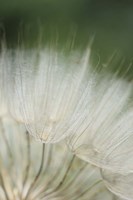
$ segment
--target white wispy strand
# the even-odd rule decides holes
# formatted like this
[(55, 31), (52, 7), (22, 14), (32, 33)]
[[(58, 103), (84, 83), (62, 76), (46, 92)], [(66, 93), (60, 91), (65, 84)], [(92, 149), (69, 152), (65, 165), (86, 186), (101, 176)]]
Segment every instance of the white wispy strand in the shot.
[[(41, 200), (45, 199), (54, 200), (95, 200), (101, 200), (99, 199), (108, 200), (112, 200), (114, 196), (106, 189), (103, 183), (98, 169), (95, 168), (80, 160), (67, 151), (67, 149), (63, 143), (54, 145), (47, 145), (38, 143), (31, 139), (28, 134), (25, 134), (25, 128), (7, 116), (6, 118), (1, 119), (0, 130), (1, 128), (0, 141), (0, 199), (5, 200)], [(42, 152), (42, 144), (44, 148)]]
[[(11, 114), (17, 121), (25, 124), (26, 129), (19, 132), (28, 131), (35, 139), (45, 143), (55, 143), (61, 140), (66, 139), (68, 146), (74, 155), (67, 156), (66, 150), (63, 145), (58, 152), (56, 146), (53, 151), (49, 145), (44, 165), (44, 154), (45, 144), (43, 144), (43, 150), (41, 154), (35, 153), (30, 146), (30, 140), (27, 133), (27, 148), (23, 149), (21, 143), (26, 143), (20, 136), (20, 134), (14, 136), (18, 144), (13, 150), (9, 144), (12, 140), (7, 137), (3, 131), (3, 138), (6, 145), (2, 146), (2, 150), (9, 151), (7, 156), (14, 157), (19, 164), (21, 158), (19, 148), (20, 148), (23, 156), (27, 155), (27, 159), (23, 166), (20, 164), (18, 173), (16, 177), (20, 177), (19, 181), (15, 187), (15, 193), (10, 191), (18, 200), (20, 195), (24, 200), (35, 199), (62, 199), (82, 200), (89, 199), (117, 199), (117, 197), (108, 196), (104, 187), (102, 186), (103, 190), (99, 188), (99, 184), (102, 184), (101, 180), (91, 171), (89, 165), (89, 173), (84, 168), (79, 174), (75, 180), (76, 175), (72, 169), (76, 158), (76, 156), (102, 169), (103, 180), (110, 191), (119, 196), (118, 198), (133, 199), (132, 192), (130, 185), (132, 180), (133, 164), (133, 108), (130, 104), (131, 96), (133, 89), (133, 84), (115, 76), (109, 75), (105, 75), (101, 72), (98, 74), (92, 70), (89, 62), (90, 48), (81, 55), (77, 52), (71, 52), (66, 56), (64, 52), (45, 49), (37, 50), (20, 50), (6, 51), (7, 58), (4, 79), (9, 80), (5, 87), (8, 103), (8, 107)], [(7, 192), (9, 188), (6, 189), (3, 181), (5, 164), (2, 169), (1, 174), (1, 186), (6, 200), (13, 199), (14, 197), (8, 197)], [(14, 185), (15, 178), (6, 176), (5, 181), (7, 185)], [(40, 170), (31, 168), (30, 163), (33, 163), (40, 160), (38, 167)], [(41, 180), (37, 190), (33, 190), (38, 181)], [(16, 166), (11, 162), (7, 168), (13, 166), (13, 173)], [(46, 178), (48, 181), (45, 186), (41, 176)], [(57, 158), (61, 157), (60, 166), (57, 165)], [(51, 174), (57, 166), (57, 175)], [(7, 124), (8, 132), (12, 130)], [(77, 160), (75, 166), (78, 166), (78, 162), (83, 162)], [(78, 186), (79, 182), (84, 184), (80, 187)], [(56, 162), (50, 162), (56, 157)], [(59, 152), (57, 156), (53, 153)], [(31, 179), (33, 173), (35, 178)], [(52, 175), (49, 181), (49, 174)], [(11, 179), (9, 183), (6, 179)], [(14, 127), (17, 129), (17, 123)], [(94, 189), (94, 192), (89, 192)], [(4, 162), (8, 163), (6, 159)], [(36, 148), (40, 149), (41, 146)]]
[[(62, 52), (50, 51), (46, 49), (38, 51), (35, 50), (31, 51), (27, 51), (19, 50), (14, 52), (11, 56), (11, 62), (9, 62), (8, 70), (7, 74), (9, 74), (9, 84), (7, 88), (8, 93), (9, 107), (11, 113), (17, 120), (25, 123), (28, 130), (30, 134), (34, 136), (38, 140), (40, 140), (45, 143), (52, 142), (52, 143), (57, 142), (66, 137), (70, 133), (69, 129), (72, 125), (75, 119), (79, 119), (82, 114), (83, 109), (80, 109), (80, 105), (84, 103), (84, 108), (86, 105), (86, 101), (85, 97), (89, 91), (90, 85), (94, 82), (91, 77), (89, 81), (85, 78), (88, 74), (88, 63), (90, 52), (89, 48), (82, 57), (78, 53), (77, 56), (71, 56), (65, 57)], [(78, 55), (80, 57), (77, 59)]]
[(132, 83), (129, 83), (121, 79), (117, 79), (113, 77), (107, 75), (106, 78), (99, 75), (99, 80), (95, 78), (96, 82), (91, 88), (89, 92), (90, 96), (86, 99), (87, 104), (86, 106), (82, 105), (83, 109), (82, 114), (79, 119), (74, 121), (72, 126), (70, 127), (71, 133), (67, 139), (67, 142), (72, 152), (81, 158), (99, 167), (110, 169), (115, 171), (128, 172), (133, 170), (133, 114), (133, 109), (129, 106), (129, 102), (133, 88)]
[(132, 190), (133, 182), (133, 172), (128, 172), (128, 171), (127, 169), (127, 173), (123, 174), (117, 173), (119, 172), (114, 172), (107, 170), (101, 170), (102, 175), (104, 182), (108, 189), (116, 195), (123, 199), (128, 200), (132, 200), (133, 198), (133, 188)]
[(7, 113), (7, 104), (5, 96), (5, 92), (4, 88), (5, 84), (5, 76), (4, 69), (7, 67), (6, 63), (6, 59), (7, 53), (6, 55), (6, 50), (4, 47), (1, 49), (0, 58), (0, 117), (1, 117)]

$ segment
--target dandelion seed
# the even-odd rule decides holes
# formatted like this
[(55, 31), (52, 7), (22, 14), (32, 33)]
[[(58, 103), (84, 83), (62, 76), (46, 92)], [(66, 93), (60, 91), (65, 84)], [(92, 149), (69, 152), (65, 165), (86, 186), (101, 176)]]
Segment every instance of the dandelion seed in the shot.
[(105, 187), (103, 183), (98, 169), (95, 168), (80, 160), (74, 156), (68, 151), (63, 142), (59, 144), (55, 144), (51, 145), (41, 144), (36, 142), (29, 137), (29, 134), (24, 134), (25, 128), (10, 118), (6, 117), (1, 120), (1, 124), (0, 126), (1, 130), (0, 139), (0, 199), (5, 200), (40, 200), (44, 199), (59, 200), (93, 200), (98, 200), (102, 199), (108, 200), (112, 200), (114, 197)]
[[(42, 143), (42, 148), (32, 141), (27, 133), (26, 139), (22, 138), (24, 134), (15, 135), (15, 140), (13, 141), (12, 136), (5, 134), (3, 127), (1, 136), (6, 145), (0, 147), (8, 154), (4, 157), (11, 157), (8, 161), (3, 158), (4, 162), (0, 175), (2, 195), (2, 199), (22, 199), (26, 200), (35, 199), (70, 199), (75, 200), (80, 199), (107, 199), (132, 198), (132, 194), (129, 187), (129, 194), (127, 195), (123, 184), (129, 184), (128, 180), (123, 181), (126, 173), (132, 173), (133, 169), (133, 110), (129, 105), (131, 94), (133, 89), (132, 84), (110, 75), (103, 76), (92, 71), (89, 62), (90, 49), (79, 58), (79, 62), (75, 62), (78, 54), (74, 53), (66, 58), (63, 52), (49, 51), (45, 49), (39, 51), (17, 50), (7, 52), (9, 62), (7, 62), (6, 77), (10, 84), (6, 85), (8, 104), (11, 115), (19, 122), (26, 124), (26, 130), (20, 130), (23, 132), (29, 132), (35, 139), (45, 143), (55, 143), (66, 138), (69, 147), (74, 154), (73, 156), (64, 148), (64, 144), (50, 146)], [(84, 161), (79, 161), (76, 156), (104, 170), (111, 170), (109, 176), (103, 174), (105, 185), (115, 194), (119, 196), (118, 198), (108, 193), (104, 187), (100, 177), (93, 172), (92, 166), (84, 163)], [(9, 169), (13, 170), (11, 178), (7, 173)], [(18, 132), (18, 125), (16, 124), (13, 132)], [(31, 146), (31, 144), (37, 146), (36, 153)], [(80, 168), (73, 171), (73, 166), (82, 166)], [(25, 144), (26, 140), (27, 146), (23, 149), (21, 143)], [(22, 164), (20, 155), (22, 155), (24, 161), (22, 166)], [(7, 132), (11, 131), (13, 129), (7, 128)], [(81, 181), (83, 185), (77, 185)], [(116, 184), (111, 183), (114, 179)], [(15, 147), (14, 141), (18, 143)], [(27, 159), (25, 162), (25, 155), (27, 155)], [(13, 150), (10, 146), (14, 146)], [(14, 181), (18, 178), (18, 182)], [(38, 165), (34, 164), (36, 161)]]
[(7, 72), (10, 85), (7, 86), (8, 96), (8, 100), (9, 109), (14, 118), (20, 121), (25, 123), (29, 133), (39, 140), (45, 143), (52, 142), (52, 143), (57, 142), (66, 137), (69, 133), (68, 129), (72, 124), (74, 119), (79, 118), (82, 114), (83, 109), (80, 109), (81, 104), (83, 103), (85, 108), (86, 103), (85, 96), (90, 87), (91, 84), (93, 84), (93, 78), (90, 78), (89, 83), (86, 78), (89, 72), (88, 65), (89, 55), (90, 51), (85, 52), (85, 55), (81, 56), (78, 53), (79, 58), (79, 62), (76, 62), (77, 56), (71, 55), (66, 58), (62, 52), (50, 51), (50, 52), (46, 49), (38, 51), (34, 50), (29, 51), (17, 50), (14, 53), (8, 52), (10, 60)]
[(89, 61), (90, 50), (87, 50), (83, 55), (79, 57), (79, 61), (75, 62), (77, 57), (79, 54), (73, 53), (65, 57), (64, 53), (52, 50), (44, 49), (42, 50), (16, 50), (13, 52), (8, 51), (9, 65), (7, 68), (7, 75), (10, 84), (7, 86), (9, 109), (14, 118), (24, 123), (29, 133), (34, 136), (34, 138), (45, 143), (55, 143), (67, 137), (67, 141), (70, 148), (77, 156), (99, 167), (110, 169), (116, 171), (121, 171), (125, 172), (133, 170), (133, 161), (132, 157), (133, 147), (132, 143), (133, 133), (133, 111), (129, 106), (129, 102), (133, 88), (131, 83), (125, 81), (109, 75), (104, 76), (93, 71), (90, 66)]
[(121, 79), (117, 79), (108, 75), (100, 78), (101, 75), (99, 75), (99, 79), (95, 79), (96, 81), (95, 85), (92, 86), (90, 91), (90, 98), (87, 99), (87, 106), (82, 105), (83, 111), (80, 119), (73, 121), (73, 125), (69, 128), (72, 130), (67, 139), (68, 145), (73, 152), (75, 154), (82, 159), (95, 165), (99, 167), (116, 171), (123, 172), (128, 172), (133, 170), (133, 114), (133, 110), (129, 104), (130, 99), (133, 87), (132, 84), (125, 81)]

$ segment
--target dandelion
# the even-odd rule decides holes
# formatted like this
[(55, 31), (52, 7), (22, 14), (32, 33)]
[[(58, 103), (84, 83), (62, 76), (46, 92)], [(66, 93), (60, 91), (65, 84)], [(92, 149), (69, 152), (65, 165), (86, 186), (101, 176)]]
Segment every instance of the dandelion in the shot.
[(67, 140), (68, 145), (73, 152), (75, 154), (82, 159), (95, 165), (102, 168), (109, 169), (113, 171), (118, 171), (122, 173), (129, 172), (133, 170), (133, 114), (133, 110), (129, 103), (133, 89), (132, 84), (120, 79), (106, 75), (108, 76), (95, 79), (96, 83), (91, 87), (90, 94), (90, 99), (87, 99), (87, 104), (84, 108), (84, 105), (81, 105), (83, 111), (80, 119), (73, 121), (73, 125), (70, 127), (71, 133), (68, 137)]
[[(12, 51), (7, 51), (8, 59), (6, 70), (6, 78), (10, 84), (6, 85), (8, 108), (11, 114), (17, 122), (2, 121), (2, 137), (5, 143), (1, 147), (3, 163), (1, 173), (1, 190), (2, 198), (7, 200), (16, 198), (21, 200), (40, 199), (70, 199), (75, 200), (80, 199), (118, 199), (123, 198), (128, 199), (132, 199), (132, 192), (126, 193), (125, 185), (130, 185), (128, 175), (132, 173), (133, 169), (133, 109), (130, 101), (133, 89), (132, 84), (118, 77), (109, 75), (104, 76), (102, 72), (98, 73), (93, 71), (89, 62), (90, 48), (82, 55), (77, 52), (71, 52), (67, 57), (63, 51), (57, 51), (45, 49), (37, 50), (27, 50), (19, 49)], [(49, 145), (44, 143), (56, 143), (62, 140), (65, 140), (72, 153), (68, 152), (63, 143), (59, 144)], [(37, 140), (41, 141), (43, 144), (37, 143), (29, 138), (28, 132)], [(117, 197), (107, 191), (103, 183), (102, 179), (109, 190), (120, 197)], [(12, 128), (7, 127), (12, 124), (14, 137), (6, 133), (11, 132)], [(12, 172), (12, 177), (8, 175), (9, 168)], [(102, 178), (98, 173), (101, 167), (102, 174)], [(25, 124), (26, 129), (22, 126), (19, 123)], [(3, 158), (11, 157), (8, 161)], [(26, 138), (24, 138), (24, 132), (26, 132)], [(124, 181), (125, 173), (127, 178)], [(23, 147), (26, 143), (27, 147)], [(23, 160), (23, 165), (20, 161)]]
[(54, 143), (67, 138), (68, 145), (74, 154), (86, 161), (91, 163), (99, 167), (110, 169), (115, 171), (128, 172), (133, 170), (133, 161), (132, 157), (133, 147), (132, 143), (133, 133), (133, 110), (130, 108), (129, 103), (133, 87), (132, 84), (114, 76), (108, 75), (104, 76), (102, 72), (98, 74), (94, 71), (92, 69), (89, 62), (90, 50), (89, 48), (81, 57), (78, 52), (71, 53), (66, 57), (64, 52), (45, 49), (39, 50), (21, 50), (9, 51), (8, 54), (9, 64), (7, 68), (7, 78), (10, 84), (7, 86), (9, 110), (14, 118), (25, 124), (28, 131), (35, 139), (43, 142), (44, 143)]
[[(69, 133), (68, 129), (71, 127), (74, 119), (79, 118), (83, 110), (79, 108), (82, 102), (85, 107), (87, 99), (85, 100), (83, 96), (88, 91), (90, 86), (93, 82), (93, 78), (88, 81), (85, 77), (87, 77), (89, 69), (88, 68), (88, 63), (90, 51), (85, 52), (85, 55), (81, 56), (77, 53), (72, 53), (75, 55), (66, 57), (63, 52), (57, 52), (53, 50), (44, 49), (42, 50), (19, 50), (8, 52), (8, 56), (9, 62), (6, 72), (9, 83), (7, 86), (8, 96), (8, 103), (10, 112), (14, 118), (18, 121), (25, 123), (29, 133), (39, 140), (45, 143), (54, 143), (59, 141), (65, 138)], [(79, 56), (77, 60), (75, 59)]]
[(106, 189), (103, 183), (100, 175), (99, 170), (81, 160), (77, 158), (69, 152), (63, 142), (59, 144), (42, 144), (35, 142), (31, 137), (30, 139), (29, 134), (25, 134), (26, 130), (23, 126), (15, 121), (9, 117), (5, 117), (1, 119), (0, 129), (0, 199), (5, 200), (51, 200), (79, 200), (98, 200), (100, 199), (111, 200), (116, 197)]

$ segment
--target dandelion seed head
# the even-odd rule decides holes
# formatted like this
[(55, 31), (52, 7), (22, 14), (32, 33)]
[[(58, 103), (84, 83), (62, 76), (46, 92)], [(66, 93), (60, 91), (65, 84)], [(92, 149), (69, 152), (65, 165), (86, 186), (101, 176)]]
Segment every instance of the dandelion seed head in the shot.
[(103, 183), (98, 169), (80, 160), (71, 154), (67, 149), (64, 142), (57, 144), (47, 144), (43, 150), (41, 144), (36, 142), (25, 133), (26, 129), (20, 124), (16, 122), (9, 117), (5, 117), (7, 118), (2, 119), (0, 127), (3, 127), (0, 136), (1, 145), (0, 146), (0, 199), (5, 200), (9, 199), (12, 200), (16, 199), (19, 200), (42, 200), (40, 199), (49, 200), (65, 200), (69, 199), (92, 200), (100, 200), (101, 198), (107, 200), (112, 200), (113, 196), (105, 187)]
[(82, 113), (82, 116), (79, 121), (75, 122), (71, 128), (71, 134), (68, 135), (67, 142), (69, 147), (78, 157), (99, 167), (110, 169), (116, 171), (128, 171), (126, 170), (133, 171), (132, 164), (133, 162), (132, 157), (133, 147), (132, 143), (133, 131), (133, 112), (129, 102), (131, 97), (132, 91), (133, 88), (131, 84), (121, 79), (117, 79), (114, 77), (109, 76), (106, 78), (101, 78), (100, 82), (96, 78), (96, 84), (91, 87), (90, 91), (90, 99), (88, 98), (87, 104)]
[(82, 56), (80, 56), (79, 63), (74, 62), (74, 56), (68, 56), (67, 60), (62, 52), (50, 52), (46, 49), (39, 51), (34, 50), (29, 52), (28, 51), (24, 52), (21, 50), (14, 52), (14, 55), (8, 67), (8, 72), (9, 76), (10, 84), (7, 88), (8, 91), (9, 109), (13, 117), (17, 120), (25, 124), (30, 134), (34, 136), (37, 140), (41, 140), (42, 142), (47, 143), (51, 142), (53, 143), (57, 142), (66, 137), (69, 133), (69, 128), (73, 122), (73, 119), (79, 118), (82, 113), (82, 108), (80, 111), (80, 105), (78, 104), (84, 103), (84, 107), (86, 105), (86, 101), (80, 99), (84, 92), (85, 91), (89, 90), (90, 86), (93, 82), (93, 78), (90, 78), (89, 83), (86, 77), (88, 76), (89, 68), (88, 66), (90, 50)]
[[(1, 118), (0, 125), (1, 132), (0, 139), (1, 143), (0, 150), (0, 193), (2, 200), (16, 199), (21, 200), (49, 199), (53, 200), (78, 199), (82, 200), (119, 199), (119, 198), (132, 199), (132, 193), (129, 187), (129, 193), (125, 194), (131, 179), (127, 175), (133, 173), (133, 137), (133, 110), (130, 104), (131, 93), (133, 89), (132, 84), (126, 81), (122, 78), (110, 75), (103, 76), (102, 72), (93, 71), (89, 62), (90, 48), (82, 55), (74, 53), (66, 56), (63, 52), (45, 49), (37, 50), (26, 50), (18, 49), (14, 51), (10, 50), (4, 55), (8, 56), (5, 70), (3, 67), (3, 56), (0, 57), (0, 63), (1, 75), (4, 70), (4, 84), (6, 79), (11, 84), (5, 84), (3, 96), (7, 101), (8, 108), (10, 113), (16, 121), (10, 118)], [(65, 141), (59, 144), (47, 145), (44, 143), (57, 143), (64, 139)], [(38, 143), (29, 137), (29, 133), (37, 140), (42, 142)], [(99, 167), (103, 170), (102, 176), (103, 182), (99, 173)], [(65, 146), (66, 141), (69, 148), (73, 153), (69, 152)], [(113, 194), (108, 192), (104, 186), (103, 181), (107, 187)], [(115, 198), (114, 194), (120, 196)], [(79, 57), (77, 62), (77, 54)], [(126, 180), (124, 178), (126, 173)]]

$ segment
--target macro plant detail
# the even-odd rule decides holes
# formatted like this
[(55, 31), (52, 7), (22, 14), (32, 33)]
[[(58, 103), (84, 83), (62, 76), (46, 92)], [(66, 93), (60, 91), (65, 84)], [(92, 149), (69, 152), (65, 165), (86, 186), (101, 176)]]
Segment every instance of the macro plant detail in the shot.
[(5, 94), (7, 92), (3, 89), (5, 86), (5, 81), (4, 83), (5, 79), (5, 75), (4, 70), (7, 66), (5, 60), (5, 51), (3, 50), (0, 55), (0, 117), (4, 115), (5, 113), (6, 115), (7, 110), (7, 106)]
[[(87, 103), (84, 96), (84, 90), (87, 92), (93, 83), (93, 76), (88, 82), (85, 78), (86, 74), (88, 70), (87, 67), (90, 51), (85, 52), (85, 56), (81, 57), (80, 55), (79, 63), (73, 60), (73, 56), (69, 57), (68, 60), (62, 52), (50, 51), (46, 49), (38, 51), (37, 50), (27, 51), (20, 50), (13, 52), (8, 52), (9, 62), (8, 60), (6, 71), (7, 69), (7, 79), (11, 83), (7, 86), (8, 96), (9, 96), (8, 100), (9, 109), (14, 118), (19, 121), (25, 123), (29, 133), (35, 137), (35, 139), (39, 140), (45, 143), (54, 143), (59, 141), (67, 136), (74, 120), (81, 120), (80, 117), (83, 110), (81, 106), (82, 103), (85, 107)], [(80, 67), (82, 63), (82, 68)]]
[(68, 145), (73, 152), (82, 159), (102, 168), (108, 169), (125, 173), (133, 170), (133, 162), (132, 158), (133, 154), (133, 110), (130, 104), (131, 104), (132, 84), (127, 82), (120, 79), (113, 78), (107, 75), (106, 78), (101, 78), (100, 82), (98, 81), (95, 85), (89, 92), (91, 93), (91, 99), (88, 99), (88, 108), (87, 113), (81, 123), (77, 124), (73, 124), (72, 134), (69, 135), (67, 139), (68, 141)]
[(0, 129), (1, 129), (0, 139), (1, 143), (0, 148), (0, 166), (1, 164), (0, 173), (0, 199), (5, 200), (42, 200), (40, 199), (63, 200), (67, 199), (76, 200), (78, 199), (83, 200), (93, 199), (97, 200), (101, 199), (105, 199), (113, 200), (113, 195), (106, 188), (103, 183), (98, 169), (95, 168), (80, 160), (70, 153), (67, 149), (63, 142), (59, 144), (41, 144), (34, 141), (29, 135), (23, 125), (15, 121), (11, 117), (7, 116), (1, 119)]
[(0, 57), (0, 61), (1, 91), (0, 95), (1, 105), (1, 122), (0, 127), (1, 131), (0, 138), (1, 143), (0, 148), (0, 187), (1, 185), (0, 193), (2, 200), (33, 200), (38, 199), (65, 200), (98, 200), (102, 199), (109, 200), (128, 199), (133, 200), (133, 194), (129, 184), (132, 183), (133, 159), (133, 113), (132, 100), (133, 84), (121, 78), (103, 71), (97, 71), (93, 69), (90, 63), (90, 57), (91, 49), (89, 48), (82, 53), (77, 51), (66, 52), (62, 50), (57, 50), (45, 48), (28, 50), (24, 49), (8, 50), (4, 49)]
[(132, 183), (133, 185), (133, 173), (131, 172), (124, 173), (122, 174), (119, 172), (113, 172), (109, 170), (102, 170), (102, 172), (101, 172), (104, 182), (108, 189), (118, 196), (120, 196), (122, 199), (131, 200), (133, 196)]

